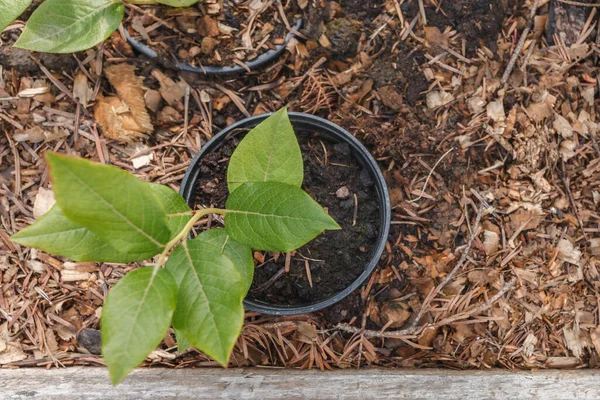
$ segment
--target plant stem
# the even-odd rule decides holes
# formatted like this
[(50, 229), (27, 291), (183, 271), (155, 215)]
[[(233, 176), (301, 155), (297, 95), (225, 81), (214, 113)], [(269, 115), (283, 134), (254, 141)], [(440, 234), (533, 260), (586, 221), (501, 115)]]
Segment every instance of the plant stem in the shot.
[(157, 266), (161, 266), (163, 264), (167, 254), (179, 241), (186, 238), (189, 232), (198, 221), (203, 217), (209, 214), (218, 214), (225, 215), (228, 210), (216, 208), (208, 208), (201, 210), (197, 211), (187, 223), (181, 231), (171, 240), (167, 243), (157, 262)]

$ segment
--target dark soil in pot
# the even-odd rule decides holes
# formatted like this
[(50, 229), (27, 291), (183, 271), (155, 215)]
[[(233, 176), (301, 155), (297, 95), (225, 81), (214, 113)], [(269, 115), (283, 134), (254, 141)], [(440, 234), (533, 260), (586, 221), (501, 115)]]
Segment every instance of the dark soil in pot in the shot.
[[(349, 145), (344, 143), (334, 144), (321, 139), (316, 133), (296, 131), (303, 155), (305, 172), (303, 187), (316, 201), (323, 206), (343, 229), (338, 231), (327, 231), (303, 247), (292, 253), (289, 263), (289, 272), (286, 272), (286, 254), (255, 253), (256, 268), (254, 281), (248, 297), (274, 304), (299, 305), (311, 303), (328, 298), (342, 291), (358, 278), (368, 263), (377, 240), (379, 227), (379, 209), (376, 191), (370, 174), (359, 165), (352, 155)], [(223, 207), (228, 196), (226, 174), (229, 158), (242, 136), (231, 139), (216, 152), (207, 154), (200, 162), (200, 177), (197, 183), (197, 205)]]

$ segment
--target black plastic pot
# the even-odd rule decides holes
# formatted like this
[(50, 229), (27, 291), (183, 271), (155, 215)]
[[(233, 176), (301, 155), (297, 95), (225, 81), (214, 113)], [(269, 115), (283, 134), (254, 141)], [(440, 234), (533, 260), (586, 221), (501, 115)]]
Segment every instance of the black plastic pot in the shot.
[[(188, 64), (179, 61), (171, 62), (161, 57), (153, 50), (144, 44), (132, 38), (126, 29), (124, 29), (125, 36), (130, 45), (137, 51), (152, 59), (156, 60), (163, 65), (172, 68), (183, 71), (201, 74), (208, 76), (218, 76), (236, 74), (242, 74), (248, 72), (246, 68), (238, 65), (233, 66), (221, 67), (206, 65), (201, 68), (192, 66)], [(252, 71), (256, 70), (265, 65), (272, 62), (280, 56), (289, 42), (295, 35), (291, 32), (286, 35), (285, 42), (249, 61), (244, 64)], [(302, 26), (302, 19), (298, 19), (293, 27), (297, 32)]]
[[(379, 225), (379, 234), (369, 262), (364, 268), (363, 272), (352, 284), (342, 291), (324, 300), (309, 304), (297, 305), (273, 304), (247, 298), (244, 302), (246, 309), (266, 314), (281, 315), (289, 315), (310, 313), (332, 305), (338, 302), (358, 288), (370, 275), (376, 267), (384, 249), (388, 234), (391, 220), (391, 209), (389, 195), (385, 181), (376, 162), (365, 147), (354, 137), (344, 129), (329, 121), (309, 114), (290, 112), (289, 116), (293, 127), (296, 132), (307, 131), (311, 133), (318, 133), (325, 139), (334, 143), (347, 143), (350, 147), (356, 160), (369, 172), (375, 185), (380, 210)], [(238, 134), (247, 132), (272, 114), (264, 114), (245, 119), (227, 127), (205, 144), (192, 161), (183, 179), (180, 193), (190, 206), (194, 205), (196, 198), (197, 184), (200, 174), (200, 161), (206, 154), (217, 151), (228, 139)]]

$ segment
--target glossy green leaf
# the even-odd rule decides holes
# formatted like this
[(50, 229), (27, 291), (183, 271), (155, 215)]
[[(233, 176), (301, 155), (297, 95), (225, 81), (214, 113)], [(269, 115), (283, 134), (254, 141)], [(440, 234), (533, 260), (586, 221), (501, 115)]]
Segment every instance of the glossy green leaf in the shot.
[(153, 183), (149, 183), (150, 188), (153, 190), (164, 210), (167, 217), (167, 225), (171, 234), (169, 238), (170, 239), (180, 233), (192, 216), (192, 211), (181, 195), (167, 186)]
[(178, 352), (182, 353), (184, 351), (188, 349), (191, 345), (188, 339), (186, 339), (182, 333), (178, 330), (174, 329), (177, 345)]
[(2, 0), (0, 3), (0, 33), (17, 18), (28, 8), (32, 1), (33, 0)]
[(198, 2), (200, 0), (156, 0), (157, 3), (167, 5), (173, 7), (188, 7)]
[(229, 257), (241, 275), (245, 290), (245, 295), (248, 291), (252, 283), (254, 274), (254, 260), (251, 248), (235, 241), (228, 235), (225, 229), (221, 228), (213, 228), (202, 233), (202, 240), (215, 246), (221, 249), (222, 253)]
[(166, 270), (155, 267), (142, 267), (131, 272), (121, 279), (110, 291), (106, 299), (101, 315), (102, 353), (109, 370), (111, 381), (115, 384), (119, 383), (131, 370), (137, 366), (160, 344), (170, 325), (176, 305), (177, 293), (177, 287), (173, 278)]
[(178, 286), (177, 306), (173, 319), (173, 325), (192, 345), (224, 366), (225, 367), (242, 328), (244, 316), (243, 300), (245, 292), (241, 276), (231, 260), (216, 246), (204, 240), (202, 233), (197, 238), (183, 242), (170, 256), (165, 267), (174, 277)]
[(299, 248), (325, 230), (335, 230), (340, 229), (339, 225), (325, 212), (321, 206), (299, 187), (279, 182), (256, 182), (252, 183), (244, 183), (231, 194), (227, 201), (227, 213), (225, 217), (225, 226), (228, 234), (236, 241), (256, 249), (286, 252)]
[(117, 29), (124, 15), (124, 4), (118, 0), (45, 0), (34, 12), (29, 19), (24, 30), (14, 46), (21, 48), (34, 51), (57, 53), (70, 53), (84, 50), (93, 47), (106, 39), (113, 32)]
[(286, 183), (297, 186), (301, 186), (303, 179), (303, 163), (301, 151), (286, 109), (282, 109), (270, 116), (249, 132), (239, 144), (233, 153), (230, 160), (227, 173), (228, 187), (231, 193), (244, 182), (262, 182), (273, 181)]
[(53, 183), (53, 188), (58, 205), (68, 219), (79, 225), (89, 229), (104, 241), (123, 253), (159, 253), (169, 239), (170, 235), (165, 212), (150, 186), (124, 171), (118, 168), (47, 152), (47, 161), (50, 167), (50, 173)]

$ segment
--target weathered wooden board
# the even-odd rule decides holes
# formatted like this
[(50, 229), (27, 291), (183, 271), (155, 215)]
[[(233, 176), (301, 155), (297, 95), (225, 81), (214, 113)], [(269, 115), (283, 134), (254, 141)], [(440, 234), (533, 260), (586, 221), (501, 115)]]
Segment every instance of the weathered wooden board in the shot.
[(406, 370), (373, 369), (343, 370), (328, 372), (254, 368), (250, 369), (138, 369), (118, 387), (111, 387), (105, 368), (75, 368), (46, 370), (36, 369), (0, 370), (0, 399), (58, 399), (62, 400), (89, 399), (230, 399), (234, 400), (253, 399), (265, 400), (328, 399), (360, 400), (367, 399), (476, 399), (600, 399), (600, 371), (586, 370), (522, 372), (492, 371)]

